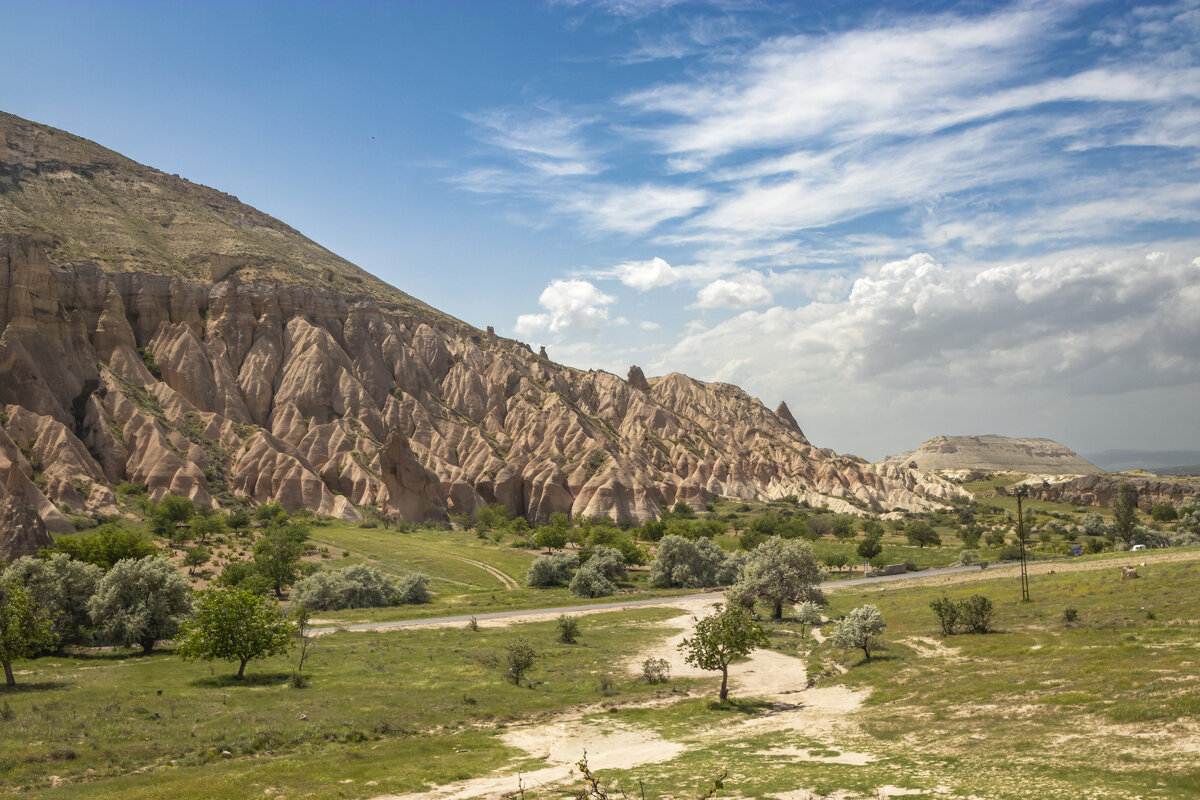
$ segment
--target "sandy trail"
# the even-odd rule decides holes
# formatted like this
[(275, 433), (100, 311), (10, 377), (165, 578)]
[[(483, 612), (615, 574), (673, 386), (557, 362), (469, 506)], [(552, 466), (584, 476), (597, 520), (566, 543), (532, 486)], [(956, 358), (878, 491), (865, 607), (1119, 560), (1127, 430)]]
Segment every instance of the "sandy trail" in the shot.
[[(625, 769), (671, 760), (691, 747), (716, 739), (782, 731), (802, 732), (807, 738), (835, 737), (852, 726), (845, 717), (860, 707), (868, 692), (855, 692), (840, 686), (807, 690), (807, 674), (802, 659), (769, 650), (759, 650), (730, 668), (731, 695), (773, 700), (772, 707), (761, 715), (696, 731), (682, 741), (670, 741), (650, 730), (603, 718), (586, 719), (578, 712), (549, 723), (513, 729), (503, 736), (503, 741), (548, 764), (541, 769), (522, 773), (507, 770), (484, 777), (436, 787), (427, 792), (380, 797), (375, 800), (464, 800), (481, 797), (497, 797), (520, 789), (542, 788), (575, 778), (574, 767), (586, 751), (591, 769)], [(640, 674), (642, 661), (649, 657), (665, 659), (670, 665), (672, 677), (699, 677), (717, 684), (717, 674), (687, 665), (677, 647), (693, 631), (696, 619), (713, 613), (717, 598), (677, 598), (670, 604), (686, 612), (658, 624), (673, 633), (658, 644), (639, 653), (626, 665), (631, 674)], [(815, 754), (800, 748), (784, 748), (770, 754), (793, 761), (822, 761), (830, 763), (864, 764), (873, 759), (871, 755), (839, 750), (838, 756)]]

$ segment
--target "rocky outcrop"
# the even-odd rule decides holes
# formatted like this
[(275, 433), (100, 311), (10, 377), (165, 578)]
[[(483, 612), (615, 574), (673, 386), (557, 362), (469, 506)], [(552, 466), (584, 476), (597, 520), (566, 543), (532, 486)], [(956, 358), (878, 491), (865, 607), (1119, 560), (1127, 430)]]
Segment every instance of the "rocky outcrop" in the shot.
[[(785, 404), (774, 413), (734, 385), (697, 381), (677, 373), (650, 379), (634, 366), (625, 381), (607, 372), (570, 369), (521, 343), (467, 326), (378, 281), (235, 198), (153, 171), (79, 138), (0, 114), (0, 226), (35, 233), (0, 235), (0, 440), (0, 470), (15, 474), (26, 500), (52, 530), (71, 530), (59, 505), (78, 513), (113, 513), (117, 482), (144, 483), (151, 498), (181, 493), (202, 507), (229, 502), (239, 495), (353, 520), (371, 505), (415, 520), (440, 519), (497, 502), (536, 523), (556, 512), (646, 520), (679, 500), (699, 506), (715, 495), (769, 500), (789, 495), (844, 511), (932, 507), (958, 492), (950, 484), (901, 466), (882, 468), (811, 446)], [(97, 186), (122, 201), (119, 207), (81, 207)], [(143, 237), (128, 238), (105, 214), (136, 221)], [(76, 183), (80, 191), (47, 204), (38, 192), (53, 198)]]
[(917, 450), (886, 458), (886, 463), (901, 465), (924, 471), (953, 470), (1007, 471), (1051, 475), (1078, 475), (1100, 473), (1100, 469), (1063, 445), (1048, 439), (1012, 438), (994, 435), (979, 436), (939, 436), (926, 441)]
[(1136, 473), (1118, 473), (1116, 474), (1086, 475), (1061, 483), (1045, 483), (1041, 486), (1031, 485), (1028, 494), (1034, 498), (1080, 506), (1110, 507), (1121, 483), (1130, 483), (1136, 489), (1138, 507), (1147, 512), (1159, 503), (1169, 503), (1178, 506), (1189, 501), (1200, 492), (1200, 478), (1188, 478), (1166, 479), (1151, 475)]
[(24, 556), (34, 556), (42, 548), (51, 546), (53, 541), (44, 523), (35, 510), (25, 499), (25, 492), (20, 480), (20, 473), (16, 470), (10, 470), (5, 486), (5, 495), (0, 504), (0, 564), (11, 563)]

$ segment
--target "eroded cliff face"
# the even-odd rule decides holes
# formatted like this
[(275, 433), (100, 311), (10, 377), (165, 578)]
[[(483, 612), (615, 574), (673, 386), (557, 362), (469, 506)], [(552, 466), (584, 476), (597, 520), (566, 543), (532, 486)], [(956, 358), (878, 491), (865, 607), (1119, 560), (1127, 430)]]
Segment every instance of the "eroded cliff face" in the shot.
[(811, 446), (785, 405), (775, 414), (734, 385), (703, 383), (678, 374), (629, 382), (607, 372), (571, 370), (532, 353), (527, 346), (442, 318), (423, 319), (369, 298), (232, 277), (208, 286), (139, 273), (108, 273), (92, 263), (51, 264), (32, 237), (2, 236), (0, 248), (0, 402), (5, 404), (0, 436), (0, 481), (15, 467), (26, 499), (53, 531), (70, 526), (55, 506), (108, 513), (116, 508), (111, 485), (119, 481), (144, 482), (155, 499), (170, 491), (209, 506), (238, 495), (356, 520), (359, 507), (375, 505), (414, 520), (437, 519), (497, 502), (537, 523), (555, 512), (646, 520), (679, 500), (699, 505), (713, 495), (765, 499), (791, 495), (843, 511), (930, 507), (959, 492), (950, 484), (899, 465), (878, 466)]
[(958, 470), (1011, 471), (1052, 475), (1087, 475), (1102, 471), (1062, 444), (1043, 438), (1013, 438), (995, 435), (978, 436), (937, 436), (923, 443), (917, 450), (887, 458), (885, 462), (928, 471), (941, 470)]

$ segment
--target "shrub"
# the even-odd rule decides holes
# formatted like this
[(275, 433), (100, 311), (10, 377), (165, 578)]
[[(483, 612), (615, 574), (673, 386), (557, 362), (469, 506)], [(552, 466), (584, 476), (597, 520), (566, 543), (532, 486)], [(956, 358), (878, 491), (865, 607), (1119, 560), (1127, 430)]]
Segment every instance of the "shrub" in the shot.
[(590, 598), (613, 595), (616, 590), (614, 583), (608, 578), (603, 569), (603, 565), (594, 558), (584, 564), (576, 573), (569, 583), (570, 590), (575, 596)]
[(844, 650), (859, 649), (863, 650), (866, 660), (871, 661), (871, 653), (881, 645), (880, 635), (886, 626), (876, 605), (865, 605), (854, 609), (835, 624), (830, 640), (834, 646)]
[(415, 573), (405, 576), (396, 586), (396, 602), (400, 604), (419, 604), (429, 602), (430, 598), (428, 591), (428, 578), (422, 574)]
[(1064, 609), (1063, 618), (1065, 623), (1073, 623), (1078, 621), (1078, 610), (1072, 607)]
[(506, 677), (515, 685), (519, 685), (536, 661), (537, 655), (531, 643), (522, 637), (518, 637), (505, 645), (505, 653)]
[(645, 682), (649, 684), (667, 683), (670, 676), (670, 663), (665, 659), (649, 657), (642, 661), (642, 677)]
[(571, 581), (572, 571), (578, 564), (578, 558), (570, 553), (558, 553), (553, 555), (539, 557), (532, 562), (526, 574), (526, 584), (532, 587), (543, 587), (562, 586), (566, 585)]
[(559, 642), (566, 644), (574, 644), (579, 633), (579, 622), (577, 617), (573, 617), (563, 614), (558, 617), (557, 622), (557, 638)]
[(944, 594), (930, 602), (930, 607), (937, 617), (943, 635), (953, 635), (956, 631), (961, 611), (961, 606), (959, 602), (950, 599)]
[(964, 550), (959, 553), (958, 564), (965, 566), (969, 566), (978, 563), (979, 559), (979, 553), (972, 550)]
[(291, 593), (293, 602), (310, 610), (321, 611), (421, 603), (428, 602), (427, 577), (417, 574), (406, 576), (397, 583), (373, 567), (361, 564), (329, 572), (317, 572), (296, 582)]
[(986, 597), (978, 593), (960, 601), (960, 618), (969, 631), (976, 633), (988, 633), (991, 629), (991, 619), (994, 611), (992, 602)]
[(710, 540), (704, 538), (691, 541), (681, 536), (669, 535), (661, 539), (656, 559), (652, 567), (650, 581), (653, 586), (660, 588), (673, 587), (696, 588), (716, 585), (717, 570), (726, 559), (720, 547)]

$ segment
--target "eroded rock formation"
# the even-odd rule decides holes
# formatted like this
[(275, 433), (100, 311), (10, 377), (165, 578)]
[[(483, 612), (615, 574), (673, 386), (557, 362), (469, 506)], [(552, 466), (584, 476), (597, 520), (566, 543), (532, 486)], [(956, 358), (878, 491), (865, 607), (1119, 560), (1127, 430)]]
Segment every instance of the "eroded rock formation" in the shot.
[(925, 471), (961, 469), (991, 471), (1010, 471), (1051, 475), (1081, 475), (1097, 473), (1101, 470), (1068, 448), (1052, 440), (1040, 438), (1013, 438), (995, 435), (979, 436), (937, 436), (923, 443), (917, 450), (887, 458), (886, 463), (902, 465)]

